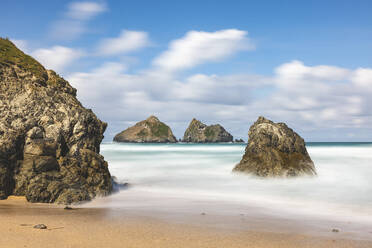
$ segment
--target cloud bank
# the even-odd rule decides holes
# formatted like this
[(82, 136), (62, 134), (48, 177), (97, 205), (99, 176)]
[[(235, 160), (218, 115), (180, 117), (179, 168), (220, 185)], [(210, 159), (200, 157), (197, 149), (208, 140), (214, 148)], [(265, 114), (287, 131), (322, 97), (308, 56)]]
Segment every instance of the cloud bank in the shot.
[[(227, 62), (229, 58), (241, 52), (247, 52), (256, 48), (245, 30), (227, 29), (214, 32), (190, 31), (180, 38), (170, 42), (168, 48), (153, 59), (150, 67), (140, 71), (132, 71), (129, 65), (109, 60), (112, 56), (137, 51), (149, 45), (150, 41), (147, 32), (122, 30), (118, 37), (103, 39), (96, 47), (96, 54), (102, 55), (105, 61), (102, 65), (87, 72), (70, 73), (67, 78), (78, 91), (78, 96), (84, 105), (95, 110), (99, 117), (110, 123), (106, 136), (110, 139), (116, 133), (132, 124), (153, 114), (158, 116), (172, 127), (176, 136), (181, 137), (189, 121), (194, 117), (209, 123), (221, 123), (237, 137), (247, 138), (248, 128), (258, 116), (263, 115), (276, 121), (283, 121), (287, 123), (307, 139), (318, 140), (346, 140), (351, 139), (362, 140), (371, 136), (372, 122), (371, 98), (372, 88), (372, 68), (346, 68), (330, 65), (306, 65), (303, 61), (294, 60), (280, 64), (273, 69), (271, 75), (239, 74), (224, 75), (199, 73), (185, 73), (186, 70), (206, 63)], [(49, 48), (37, 50), (32, 54), (50, 69), (63, 70), (75, 60), (84, 55), (79, 49), (57, 46)]]
[[(189, 121), (194, 117), (198, 118), (209, 123), (221, 123), (229, 129), (237, 137), (247, 138), (247, 132), (250, 125), (259, 115), (264, 115), (277, 121), (282, 121), (286, 122), (306, 137), (311, 137), (316, 140), (347, 140), (353, 135), (360, 139), (364, 131), (372, 126), (371, 116), (372, 116), (370, 92), (372, 83), (371, 69), (361, 68), (353, 70), (332, 66), (306, 66), (302, 61), (292, 61), (278, 66), (274, 71), (274, 75), (270, 77), (262, 75), (230, 75), (224, 76), (199, 74), (191, 75), (185, 78), (170, 77), (166, 78), (144, 73), (138, 74), (128, 74), (123, 66), (119, 64), (107, 64), (88, 73), (75, 73), (69, 79), (78, 90), (78, 96), (87, 105), (95, 109), (101, 118), (110, 121), (111, 126), (106, 134), (110, 137), (134, 122), (145, 118), (151, 114), (155, 114), (170, 124), (178, 137), (182, 135)], [(332, 130), (345, 130), (345, 134), (332, 137)], [(349, 130), (357, 130), (356, 134)]]

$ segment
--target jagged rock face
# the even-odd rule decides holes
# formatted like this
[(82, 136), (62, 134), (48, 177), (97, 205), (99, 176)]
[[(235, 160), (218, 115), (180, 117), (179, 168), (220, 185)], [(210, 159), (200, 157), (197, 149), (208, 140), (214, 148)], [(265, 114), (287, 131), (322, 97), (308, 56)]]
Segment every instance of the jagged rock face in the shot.
[(220, 125), (219, 124), (213, 125), (208, 126), (199, 121), (194, 118), (190, 123), (184, 134), (183, 141), (183, 142), (202, 143), (207, 143), (228, 142), (232, 142), (233, 140), (233, 136), (229, 133)]
[(316, 175), (315, 167), (306, 149), (304, 140), (284, 123), (275, 123), (260, 116), (257, 121), (251, 126), (248, 133), (249, 137), (248, 144), (245, 150), (245, 154), (239, 164), (234, 169), (234, 171), (244, 172), (253, 174), (257, 176), (266, 177), (288, 177), (304, 175)]
[(171, 130), (169, 126), (160, 121), (156, 116), (151, 116), (143, 121), (137, 123), (133, 126), (121, 132), (115, 136), (113, 140), (117, 142), (144, 143), (176, 143), (177, 141)]
[(69, 83), (52, 71), (46, 70), (38, 62), (15, 47), (10, 41), (0, 38), (0, 199), (4, 199), (11, 194), (25, 196), (29, 202), (66, 203), (89, 200), (98, 195), (105, 195), (111, 192), (112, 185), (107, 163), (99, 153), (100, 144), (107, 124), (99, 120), (91, 110), (84, 108), (76, 98), (76, 91)]

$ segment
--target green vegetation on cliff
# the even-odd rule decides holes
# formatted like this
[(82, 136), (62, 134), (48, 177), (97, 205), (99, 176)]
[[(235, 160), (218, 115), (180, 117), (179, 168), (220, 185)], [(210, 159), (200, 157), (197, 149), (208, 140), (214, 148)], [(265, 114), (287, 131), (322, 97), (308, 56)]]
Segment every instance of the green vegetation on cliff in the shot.
[(159, 137), (164, 137), (168, 136), (168, 132), (169, 128), (168, 126), (161, 122), (156, 122), (150, 125), (151, 129), (151, 130), (154, 136)]
[(0, 64), (11, 65), (16, 65), (21, 68), (25, 70), (29, 71), (37, 77), (40, 78), (44, 78), (44, 80), (47, 76), (45, 68), (38, 62), (33, 58), (31, 56), (27, 55), (20, 50), (8, 39), (0, 38)]
[(215, 135), (215, 131), (214, 131), (212, 126), (207, 126), (205, 130), (205, 135), (208, 139), (212, 139)]

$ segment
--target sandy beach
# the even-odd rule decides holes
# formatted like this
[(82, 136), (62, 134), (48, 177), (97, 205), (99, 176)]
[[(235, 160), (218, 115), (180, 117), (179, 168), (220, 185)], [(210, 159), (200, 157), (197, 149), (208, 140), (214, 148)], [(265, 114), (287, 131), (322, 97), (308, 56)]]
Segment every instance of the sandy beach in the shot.
[[(45, 204), (30, 204), (22, 197), (11, 197), (6, 200), (0, 201), (0, 247), (133, 247), (264, 247), (281, 247), (285, 248), (296, 247), (372, 247), (372, 241), (346, 238), (342, 233), (332, 233), (328, 236), (307, 235), (290, 231), (286, 232), (284, 226), (282, 232), (276, 232), (249, 230), (234, 230), (227, 228), (216, 228), (198, 223), (178, 223), (167, 220), (136, 215), (123, 214), (119, 216), (108, 213), (107, 209), (91, 208), (75, 208), (71, 210), (66, 210), (61, 206)], [(49, 228), (42, 230), (33, 228), (34, 224), (44, 224)], [(261, 224), (265, 225), (264, 219)]]

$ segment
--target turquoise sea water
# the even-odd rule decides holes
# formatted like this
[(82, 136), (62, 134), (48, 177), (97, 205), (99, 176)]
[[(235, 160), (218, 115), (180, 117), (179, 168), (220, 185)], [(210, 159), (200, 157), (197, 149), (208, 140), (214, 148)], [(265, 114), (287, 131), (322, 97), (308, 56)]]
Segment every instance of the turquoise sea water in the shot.
[[(121, 182), (126, 182), (130, 184), (129, 188), (111, 196), (102, 201), (98, 200), (91, 205), (103, 203), (105, 207), (147, 209), (172, 212), (183, 211), (192, 211), (196, 208), (206, 207), (213, 208), (217, 213), (228, 214), (238, 208), (253, 207), (274, 214), (293, 214), (307, 216), (320, 216), (334, 219), (359, 221), (372, 224), (372, 143), (315, 143), (307, 143), (308, 151), (315, 164), (318, 175), (314, 177), (306, 177), (287, 179), (263, 179), (231, 172), (235, 164), (239, 162), (244, 152), (245, 144), (133, 144), (105, 143), (101, 145), (101, 152), (109, 164), (111, 174)], [(227, 208), (225, 204), (236, 207)]]

